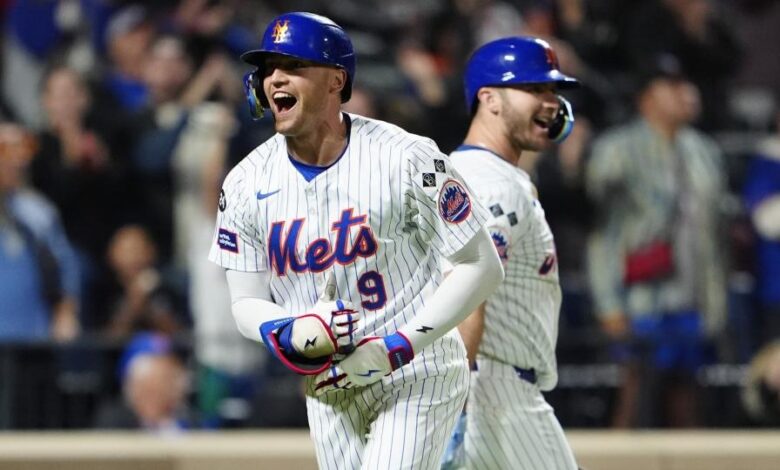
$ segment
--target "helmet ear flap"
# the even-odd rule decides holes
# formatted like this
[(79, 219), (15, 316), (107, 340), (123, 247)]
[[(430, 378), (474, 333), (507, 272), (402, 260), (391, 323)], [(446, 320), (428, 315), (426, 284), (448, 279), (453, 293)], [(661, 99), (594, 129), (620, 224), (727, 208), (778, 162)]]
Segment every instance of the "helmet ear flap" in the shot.
[(572, 131), (575, 121), (571, 105), (566, 99), (559, 95), (557, 97), (559, 105), (556, 115), (548, 129), (548, 137), (554, 142), (559, 143), (565, 140)]
[(257, 92), (263, 93), (261, 87), (262, 85), (259, 76), (259, 68), (254, 71), (245, 74), (243, 83), (250, 114), (253, 119), (258, 120), (264, 116), (264, 108)]

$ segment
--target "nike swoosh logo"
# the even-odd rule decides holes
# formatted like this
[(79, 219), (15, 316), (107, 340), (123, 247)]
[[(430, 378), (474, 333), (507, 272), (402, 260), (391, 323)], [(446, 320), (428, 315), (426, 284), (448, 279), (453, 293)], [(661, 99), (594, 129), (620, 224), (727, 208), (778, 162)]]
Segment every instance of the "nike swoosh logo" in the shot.
[(355, 374), (362, 377), (369, 377), (375, 373), (380, 372), (380, 370), (374, 370), (372, 369), (367, 372), (363, 374)]
[(267, 198), (274, 195), (280, 191), (280, 189), (266, 193), (263, 193), (258, 191), (256, 195), (257, 199), (260, 200)]

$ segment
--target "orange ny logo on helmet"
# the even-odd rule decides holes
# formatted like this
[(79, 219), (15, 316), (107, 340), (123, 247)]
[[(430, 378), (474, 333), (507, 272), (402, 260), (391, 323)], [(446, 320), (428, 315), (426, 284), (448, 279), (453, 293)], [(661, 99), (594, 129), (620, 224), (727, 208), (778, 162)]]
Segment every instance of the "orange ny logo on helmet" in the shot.
[(548, 63), (551, 67), (555, 69), (559, 69), (559, 65), (557, 57), (555, 52), (550, 46), (543, 48), (545, 49), (546, 59)]
[(274, 43), (278, 43), (283, 42), (287, 38), (288, 34), (288, 28), (289, 20), (277, 20), (273, 30), (272, 35)]

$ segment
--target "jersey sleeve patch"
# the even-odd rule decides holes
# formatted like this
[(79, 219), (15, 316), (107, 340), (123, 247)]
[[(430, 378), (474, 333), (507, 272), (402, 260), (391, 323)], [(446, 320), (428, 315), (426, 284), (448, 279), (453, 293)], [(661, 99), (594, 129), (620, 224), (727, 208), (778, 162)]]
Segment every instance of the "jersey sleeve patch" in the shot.
[(490, 229), (491, 238), (494, 244), (500, 260), (505, 266), (508, 261), (509, 255), (509, 237), (505, 230), (499, 227), (494, 227)]
[(494, 217), (499, 217), (504, 214), (503, 208), (502, 208), (500, 204), (497, 203), (490, 206), (489, 209), (491, 213)]
[(237, 244), (238, 237), (236, 233), (230, 231), (223, 228), (219, 228), (218, 234), (217, 245), (223, 250), (229, 251), (234, 253), (238, 253), (238, 242)]
[(221, 189), (219, 196), (218, 203), (218, 208), (220, 212), (224, 212), (226, 210), (227, 206), (227, 200), (224, 189)]
[(442, 159), (432, 159), (432, 161), (426, 162), (424, 169), (417, 174), (416, 178), (418, 178), (417, 183), (432, 199), (440, 191), (443, 186), (451, 177), (446, 166), (446, 162)]
[(441, 217), (446, 221), (452, 223), (460, 223), (467, 219), (471, 213), (472, 205), (469, 195), (465, 188), (457, 180), (449, 179), (443, 184), (439, 194), (438, 206)]

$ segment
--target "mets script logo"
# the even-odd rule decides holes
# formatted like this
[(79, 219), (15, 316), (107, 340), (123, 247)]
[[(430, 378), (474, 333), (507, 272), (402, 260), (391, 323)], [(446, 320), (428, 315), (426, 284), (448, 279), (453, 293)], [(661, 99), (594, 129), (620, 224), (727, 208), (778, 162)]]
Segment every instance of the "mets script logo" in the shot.
[(443, 219), (452, 223), (459, 223), (465, 220), (469, 215), (471, 211), (471, 203), (468, 194), (461, 184), (454, 180), (449, 180), (443, 184), (440, 194), (438, 203), (440, 213)]
[(538, 273), (541, 275), (547, 275), (552, 271), (555, 266), (556, 260), (556, 256), (553, 254), (548, 254), (540, 267)]
[(273, 41), (275, 43), (280, 43), (286, 40), (289, 34), (288, 29), (289, 20), (277, 20), (272, 33)]
[(505, 265), (508, 259), (508, 247), (509, 249), (507, 238), (504, 233), (497, 230), (491, 230), (491, 236), (500, 259)]
[(545, 49), (546, 59), (548, 64), (554, 69), (558, 69), (559, 65), (558, 60), (556, 54), (552, 48), (546, 45)]
[[(295, 219), (289, 223), (286, 221), (274, 222), (271, 227), (268, 242), (268, 251), (270, 268), (275, 270), (279, 276), (285, 275), (289, 269), (296, 273), (313, 272), (321, 272), (329, 268), (335, 263), (346, 265), (353, 263), (358, 257), (367, 258), (376, 254), (378, 245), (370, 226), (366, 225), (367, 215), (353, 216), (353, 209), (342, 210), (340, 218), (331, 225), (331, 231), (335, 233), (335, 242), (331, 244), (330, 238), (319, 238), (311, 242), (305, 250), (305, 257), (302, 261), (297, 254), (298, 238), (302, 231), (305, 219)], [(358, 229), (353, 232), (353, 227)]]

